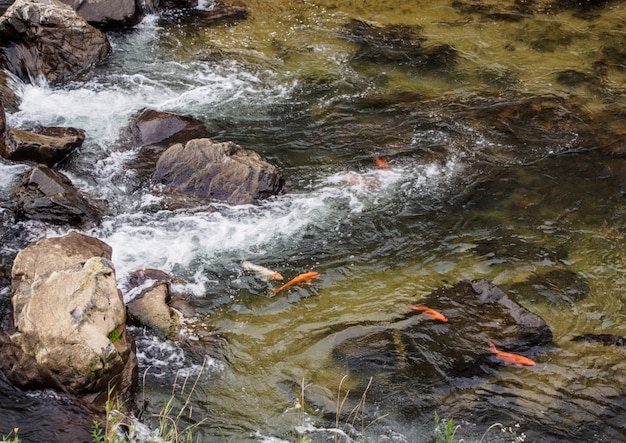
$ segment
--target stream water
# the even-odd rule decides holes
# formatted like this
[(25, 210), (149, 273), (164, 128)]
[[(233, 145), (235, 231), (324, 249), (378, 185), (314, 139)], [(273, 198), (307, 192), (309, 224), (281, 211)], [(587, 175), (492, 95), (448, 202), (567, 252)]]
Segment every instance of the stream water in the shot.
[[(463, 279), (488, 278), (546, 321), (554, 333), (554, 347), (535, 357), (536, 368), (503, 367), (494, 376), (411, 409), (421, 394), (373, 377), (365, 425), (355, 424), (354, 441), (422, 442), (433, 439), (434, 411), (461, 424), (456, 437), (475, 442), (497, 421), (531, 441), (620, 441), (626, 439), (626, 361), (623, 347), (571, 342), (571, 336), (592, 333), (626, 335), (626, 247), (626, 163), (613, 142), (624, 136), (626, 4), (618, 1), (584, 11), (540, 8), (540, 2), (528, 2), (536, 13), (501, 14), (527, 2), (372, 1), (325, 0), (273, 1), (248, 0), (249, 18), (238, 23), (205, 27), (184, 18), (149, 17), (132, 31), (108, 34), (114, 50), (108, 60), (80, 81), (59, 86), (23, 84), (19, 87), (20, 109), (7, 113), (9, 127), (27, 128), (35, 124), (80, 127), (88, 134), (83, 147), (61, 169), (83, 192), (108, 201), (109, 212), (101, 226), (88, 232), (111, 245), (120, 287), (133, 270), (158, 267), (181, 280), (176, 289), (186, 294), (196, 313), (189, 334), (199, 326), (214, 332), (204, 351), (190, 355), (183, 347), (145, 331), (136, 331), (143, 393), (150, 400), (146, 417), (157, 411), (184, 375), (199, 379), (190, 402), (200, 441), (295, 442), (298, 430), (319, 442), (335, 440), (333, 403), (346, 369), (332, 359), (333, 334), (352, 325), (389, 322), (429, 292)], [(215, 206), (210, 210), (162, 211), (158, 195), (129, 166), (137, 151), (120, 149), (118, 141), (131, 116), (144, 107), (191, 115), (205, 122), (213, 140), (232, 141), (255, 151), (280, 168), (292, 191), (254, 206)], [(420, 26), (425, 46), (452, 45), (457, 55), (441, 64), (424, 66), (368, 57), (346, 26), (354, 18), (376, 26), (397, 25)], [(588, 296), (570, 303), (552, 303), (522, 284), (552, 271), (570, 271), (588, 283)], [(269, 297), (271, 285), (243, 272), (240, 261), (249, 260), (282, 273), (288, 279), (312, 269), (321, 273), (319, 281)], [(9, 209), (0, 209), (3, 234), (21, 232), (13, 243), (3, 239), (3, 257), (41, 236), (60, 236), (65, 230), (30, 222), (13, 224)], [(1, 401), (0, 414), (9, 431), (17, 423), (24, 441), (40, 420), (40, 410), (16, 413), (8, 400)], [(5, 203), (25, 165), (0, 160), (0, 187)], [(351, 372), (341, 385), (357, 400), (363, 393), (363, 381)], [(484, 441), (513, 441), (516, 436), (493, 429)], [(375, 157), (388, 159), (390, 171), (376, 168)], [(541, 121), (543, 109), (558, 117)], [(304, 406), (299, 394), (306, 384)]]

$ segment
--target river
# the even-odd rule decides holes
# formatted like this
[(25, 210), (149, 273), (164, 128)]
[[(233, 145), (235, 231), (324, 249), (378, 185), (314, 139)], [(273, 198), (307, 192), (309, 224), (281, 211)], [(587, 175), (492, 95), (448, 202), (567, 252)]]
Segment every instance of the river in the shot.
[[(143, 394), (150, 399), (146, 416), (158, 411), (182, 376), (199, 377), (190, 402), (199, 441), (295, 442), (298, 430), (315, 442), (334, 441), (334, 420), (321, 405), (336, 400), (339, 385), (359, 398), (364, 385), (331, 358), (333, 334), (353, 325), (392, 322), (405, 307), (438, 288), (466, 279), (485, 278), (495, 283), (548, 323), (554, 334), (554, 347), (535, 357), (536, 368), (503, 367), (494, 376), (410, 410), (402, 403), (421, 394), (408, 388), (403, 399), (389, 381), (372, 378), (372, 397), (366, 400), (368, 428), (352, 441), (424, 442), (433, 440), (434, 411), (461, 424), (456, 437), (478, 442), (491, 424), (499, 422), (531, 441), (618, 441), (626, 439), (626, 366), (623, 347), (573, 343), (572, 336), (590, 333), (626, 335), (626, 247), (626, 167), (623, 151), (626, 62), (626, 3), (615, 1), (585, 10), (549, 7), (547, 2), (355, 1), (312, 0), (274, 1), (248, 0), (249, 17), (241, 22), (207, 27), (181, 17), (148, 17), (132, 31), (108, 33), (113, 49), (107, 61), (79, 81), (62, 85), (24, 84), (19, 87), (20, 108), (6, 116), (10, 127), (27, 128), (35, 124), (82, 127), (88, 136), (82, 148), (60, 169), (84, 192), (107, 201), (110, 213), (99, 227), (87, 232), (110, 244), (120, 287), (134, 269), (159, 268), (181, 280), (177, 286), (196, 311), (194, 322), (215, 333), (201, 358), (147, 331), (136, 331)], [(260, 153), (287, 177), (291, 191), (253, 206), (215, 206), (210, 210), (162, 210), (158, 192), (140, 180), (129, 165), (137, 151), (121, 149), (118, 141), (131, 116), (144, 107), (194, 116), (204, 122), (214, 140), (234, 142)], [(373, 56), (364, 49), (358, 25), (365, 22), (376, 28), (415, 32), (427, 47), (454, 48), (425, 64), (402, 60), (385, 45)], [(523, 284), (552, 271), (571, 272), (588, 283), (586, 297), (569, 303), (552, 303)], [(270, 285), (241, 270), (242, 259), (267, 266), (290, 278), (313, 269), (321, 274), (319, 281), (270, 297)], [(24, 222), (14, 225), (3, 208), (3, 233), (20, 229), (19, 242), (66, 233), (65, 229)], [(1, 160), (0, 188), (6, 197), (26, 166)], [(40, 420), (39, 410), (18, 417), (4, 401), (0, 415), (20, 424), (26, 442), (30, 424)], [(493, 429), (484, 441), (513, 441), (516, 436)], [(376, 168), (376, 157), (386, 158), (391, 170)], [(4, 243), (5, 255), (20, 244)], [(303, 384), (307, 386), (303, 406), (299, 393)]]

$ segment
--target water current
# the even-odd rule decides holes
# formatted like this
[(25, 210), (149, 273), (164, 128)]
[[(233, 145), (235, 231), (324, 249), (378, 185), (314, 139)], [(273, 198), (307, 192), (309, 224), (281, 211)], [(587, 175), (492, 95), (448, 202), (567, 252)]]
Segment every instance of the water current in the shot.
[[(195, 311), (189, 341), (198, 324), (215, 333), (199, 352), (145, 331), (135, 331), (149, 417), (170, 395), (177, 376), (200, 377), (191, 399), (199, 441), (293, 442), (301, 431), (313, 441), (335, 441), (334, 403), (340, 383), (357, 400), (363, 393), (363, 380), (332, 359), (333, 335), (351, 325), (388, 323), (433, 290), (466, 279), (486, 278), (547, 321), (554, 334), (554, 346), (535, 356), (535, 368), (504, 367), (473, 385), (419, 402), (420, 390), (373, 377), (364, 426), (355, 423), (354, 441), (423, 442), (433, 439), (434, 411), (461, 424), (456, 437), (475, 442), (497, 421), (534, 441), (615, 441), (626, 440), (626, 364), (624, 347), (571, 342), (572, 335), (595, 333), (626, 335), (626, 249), (626, 166), (623, 151), (626, 62), (626, 3), (616, 1), (585, 9), (548, 7), (540, 2), (360, 1), (305, 0), (269, 2), (250, 0), (247, 20), (207, 27), (187, 18), (150, 16), (131, 31), (108, 34), (113, 50), (108, 60), (79, 81), (56, 86), (40, 82), (19, 85), (20, 108), (7, 114), (9, 127), (26, 128), (35, 125), (82, 127), (88, 136), (78, 154), (60, 168), (82, 192), (107, 201), (109, 213), (100, 226), (87, 232), (111, 245), (120, 288), (133, 270), (156, 267), (174, 276)], [(128, 166), (137, 152), (120, 148), (120, 135), (134, 113), (145, 107), (201, 118), (215, 141), (232, 141), (259, 153), (277, 166), (290, 183), (291, 191), (253, 206), (216, 205), (198, 210), (162, 210), (159, 194)], [(423, 47), (451, 46), (455, 53), (422, 65), (398, 60), (396, 52), (367, 53), (349, 24), (355, 19), (383, 29), (412, 29), (424, 38)], [(589, 284), (586, 297), (569, 303), (550, 302), (522, 284), (552, 271), (569, 271)], [(257, 280), (240, 267), (242, 259), (269, 267), (290, 278), (313, 269), (321, 274), (319, 281), (270, 297), (271, 284)], [(2, 209), (3, 231), (22, 229), (18, 242), (4, 242), (5, 253), (39, 237), (61, 235), (67, 231), (27, 221), (13, 225), (7, 208)], [(26, 165), (1, 160), (0, 188), (6, 203)], [(29, 423), (38, 423), (39, 411), (17, 414), (5, 400), (0, 415), (19, 424), (27, 442)], [(484, 441), (511, 441), (516, 437), (494, 429)], [(386, 158), (391, 170), (377, 169), (376, 157)], [(299, 391), (307, 385), (304, 405)]]

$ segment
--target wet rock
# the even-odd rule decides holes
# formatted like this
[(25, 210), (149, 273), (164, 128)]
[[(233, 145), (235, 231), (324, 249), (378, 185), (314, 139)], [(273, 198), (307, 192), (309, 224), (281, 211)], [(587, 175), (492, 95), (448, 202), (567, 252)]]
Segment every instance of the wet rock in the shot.
[(235, 205), (242, 204), (251, 204), (261, 199), (284, 192), (285, 181), (280, 175), (276, 167), (264, 161), (258, 153), (243, 148), (231, 142), (218, 143), (208, 139), (194, 139), (186, 143), (173, 145), (164, 152), (159, 159), (152, 180), (154, 184), (161, 185), (166, 193), (178, 193), (210, 201), (217, 201)]
[(27, 172), (22, 179), (22, 183), (17, 192), (16, 215), (18, 219), (26, 219), (37, 220), (54, 224), (86, 227), (98, 224), (101, 218), (101, 211), (78, 192), (72, 185), (71, 181), (65, 175), (40, 164)]
[(606, 346), (611, 345), (623, 347), (626, 346), (626, 337), (620, 335), (612, 334), (590, 334), (586, 334), (578, 336), (574, 336), (571, 341), (582, 343), (601, 343)]
[(203, 122), (191, 116), (182, 115), (149, 109), (143, 109), (132, 117), (124, 138), (128, 140), (129, 147), (138, 147), (151, 145), (164, 146), (169, 146), (176, 143), (181, 143), (187, 140), (200, 137), (206, 135), (207, 130)]
[(381, 28), (359, 20), (352, 20), (343, 28), (342, 37), (349, 41), (356, 43), (359, 47), (354, 59), (374, 63), (390, 63), (426, 71), (439, 70), (451, 71), (456, 63), (457, 52), (452, 46), (445, 44), (426, 46), (422, 45), (427, 39), (421, 35), (421, 28), (402, 25), (388, 25)]
[(518, 295), (522, 299), (531, 303), (540, 303), (546, 301), (556, 305), (571, 305), (586, 298), (591, 290), (587, 280), (574, 272), (567, 270), (560, 270), (556, 269), (543, 274), (537, 274), (532, 276), (524, 282), (511, 285), (508, 292)]
[(56, 0), (17, 0), (0, 19), (0, 33), (3, 56), (2, 65), (27, 83), (42, 76), (50, 82), (57, 82), (69, 79), (86, 70), (106, 57), (110, 50), (110, 45), (105, 34), (90, 25), (70, 7)]
[[(207, 129), (203, 122), (193, 117), (148, 109), (143, 109), (133, 116), (128, 127), (122, 136), (121, 149), (129, 148), (140, 148), (136, 156), (129, 162), (128, 166), (136, 171), (140, 180), (152, 174), (159, 157), (167, 147), (177, 143), (183, 143), (191, 139), (207, 136)], [(137, 186), (141, 186), (145, 183), (138, 183)]]
[(4, 133), (6, 128), (6, 118), (5, 109), (3, 104), (1, 100), (0, 101), (0, 134)]
[(489, 350), (488, 341), (495, 343), (498, 349), (516, 353), (526, 353), (536, 347), (552, 342), (552, 332), (543, 319), (519, 305), (496, 286), (486, 280), (462, 281), (451, 287), (438, 289), (418, 302), (442, 313), (450, 320), (445, 323), (427, 318), (422, 314), (406, 314), (404, 318), (387, 325), (355, 326), (336, 334), (333, 355), (338, 362), (346, 365), (350, 371), (368, 375), (374, 372), (377, 378), (391, 377), (395, 385), (403, 387), (403, 380), (410, 381), (412, 391), (421, 392), (425, 395), (429, 392), (467, 387), (490, 374), (501, 364)]
[(17, 161), (31, 161), (44, 164), (50, 166), (57, 164), (69, 155), (72, 151), (81, 146), (85, 137), (84, 130), (73, 128), (51, 127), (43, 127), (37, 128), (32, 131), (27, 131), (16, 129), (11, 129), (5, 133), (0, 144), (0, 155), (10, 160)]
[(94, 26), (101, 29), (110, 29), (130, 27), (137, 25), (145, 15), (145, 10), (142, 6), (141, 2), (137, 0), (107, 0), (106, 2), (99, 0), (60, 0), (61, 2), (70, 6), (84, 19), (89, 23)]
[(140, 292), (127, 304), (128, 316), (131, 324), (146, 326), (164, 334), (177, 326), (178, 318), (169, 305), (171, 301), (170, 286), (170, 279), (168, 275), (162, 271), (151, 269), (137, 271), (130, 276), (129, 283), (133, 292)]
[(16, 256), (12, 271), (12, 295), (14, 328), (2, 336), (2, 356), (0, 364), (4, 373), (15, 385), (25, 388), (50, 388), (73, 394), (89, 400), (96, 409), (102, 407), (107, 398), (108, 389), (113, 386), (125, 398), (132, 396), (137, 384), (137, 362), (132, 338), (126, 335), (126, 313), (121, 294), (116, 285), (115, 271), (111, 262), (111, 248), (100, 240), (78, 233), (72, 233), (61, 238), (45, 238), (29, 245)]

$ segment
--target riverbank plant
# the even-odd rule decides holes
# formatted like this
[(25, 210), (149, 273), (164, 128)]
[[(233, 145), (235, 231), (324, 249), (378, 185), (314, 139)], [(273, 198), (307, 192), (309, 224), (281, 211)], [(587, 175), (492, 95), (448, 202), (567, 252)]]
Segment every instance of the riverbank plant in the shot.
[[(205, 367), (204, 361), (193, 383), (188, 390), (189, 376), (184, 377), (178, 396), (176, 390), (179, 379), (179, 372), (175, 377), (172, 388), (172, 394), (164, 403), (160, 411), (153, 415), (158, 425), (149, 437), (138, 437), (136, 419), (122, 412), (123, 403), (118, 402), (117, 398), (112, 398), (113, 387), (109, 390), (105, 410), (106, 414), (104, 423), (94, 420), (91, 434), (93, 443), (193, 443), (198, 441), (193, 433), (199, 426), (208, 419), (204, 418), (198, 422), (192, 423), (192, 410), (190, 402)], [(123, 432), (122, 426), (127, 426), (127, 432)], [(141, 403), (146, 404), (145, 397)], [(143, 422), (142, 426), (150, 426)], [(146, 370), (143, 378), (145, 383)], [(184, 424), (186, 421), (193, 424)]]
[(20, 443), (20, 440), (18, 436), (18, 428), (14, 428), (7, 436), (3, 436), (1, 441), (0, 442), (1, 443)]
[(460, 427), (460, 425), (457, 425), (453, 419), (441, 419), (435, 410), (434, 416), (435, 420), (435, 431), (434, 435), (435, 439), (435, 443), (453, 443), (453, 439), (457, 431)]

